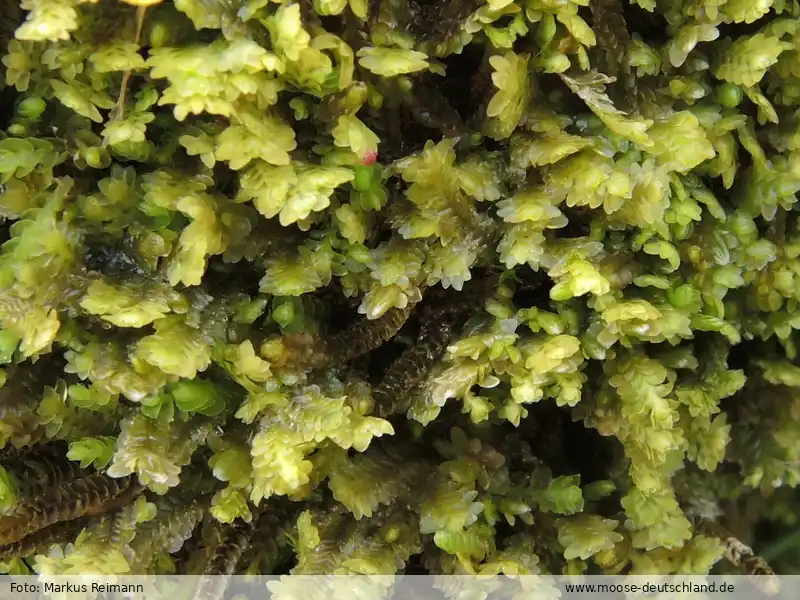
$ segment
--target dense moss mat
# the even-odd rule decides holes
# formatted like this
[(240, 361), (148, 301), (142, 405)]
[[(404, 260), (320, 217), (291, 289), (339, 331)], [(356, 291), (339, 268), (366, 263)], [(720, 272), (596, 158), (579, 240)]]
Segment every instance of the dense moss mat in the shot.
[(800, 185), (800, 11), (797, 0), (24, 0), (0, 0), (4, 121), (0, 147), (0, 551), (6, 572), (79, 573), (615, 573), (800, 572), (800, 369), (798, 362), (800, 231), (795, 206)]

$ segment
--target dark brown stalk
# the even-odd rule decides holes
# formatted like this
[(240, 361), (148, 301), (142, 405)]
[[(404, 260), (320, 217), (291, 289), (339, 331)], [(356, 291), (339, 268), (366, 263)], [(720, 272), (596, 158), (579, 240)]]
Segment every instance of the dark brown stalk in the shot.
[(393, 338), (407, 321), (415, 305), (411, 303), (402, 309), (396, 308), (389, 311), (383, 316), (373, 320), (363, 319), (344, 330), (330, 337), (325, 344), (325, 349), (319, 365), (314, 365), (320, 367), (349, 362), (379, 347)]
[(415, 344), (406, 350), (393, 364), (373, 392), (378, 415), (384, 417), (403, 411), (410, 392), (420, 384), (436, 363), (440, 360), (453, 336), (454, 330), (459, 320), (461, 311), (449, 310), (445, 307), (440, 310), (432, 312), (428, 319), (422, 324), (420, 332)]
[(491, 287), (490, 282), (494, 282), (493, 277), (475, 283), (462, 293), (451, 291), (445, 293), (442, 300), (424, 311), (416, 343), (405, 351), (391, 366), (373, 392), (377, 415), (384, 417), (405, 411), (412, 391), (421, 384), (442, 357), (457, 331), (482, 303)]
[(0, 544), (6, 545), (15, 543), (54, 524), (77, 519), (86, 516), (103, 514), (126, 504), (144, 490), (134, 476), (117, 479), (99, 473), (95, 473), (69, 482), (49, 492), (15, 508), (14, 512), (0, 518)]
[(250, 540), (256, 524), (238, 521), (233, 524), (222, 525), (217, 533), (217, 546), (214, 550), (204, 570), (204, 575), (230, 575), (234, 573), (242, 556), (250, 545)]
[[(733, 535), (725, 526), (718, 522), (706, 520), (701, 523), (699, 528), (702, 533), (719, 539), (724, 549), (724, 558), (732, 565), (746, 575), (775, 576), (774, 572), (765, 559), (755, 554), (752, 548)], [(772, 577), (764, 577), (764, 584), (769, 584)]]
[(257, 572), (264, 575), (273, 574), (278, 566), (284, 561), (291, 550), (287, 533), (294, 525), (298, 509), (291, 509), (283, 503), (276, 503), (254, 518), (254, 530), (250, 537), (250, 541), (246, 550), (239, 561), (236, 572), (241, 573), (251, 567)]
[(57, 487), (82, 476), (88, 475), (89, 471), (80, 468), (78, 463), (68, 460), (66, 456), (68, 448), (66, 443), (56, 441), (22, 448), (0, 456), (0, 463), (12, 477), (17, 488), (18, 501), (25, 503), (29, 498), (40, 496)]
[(626, 112), (631, 112), (634, 107), (637, 94), (636, 80), (628, 64), (628, 55), (631, 43), (631, 38), (625, 18), (623, 6), (621, 0), (593, 0), (590, 5), (593, 17), (593, 29), (596, 35), (598, 48), (604, 52), (604, 72), (618, 79), (620, 86), (616, 100)]
[(222, 524), (214, 521), (210, 541), (211, 553), (206, 563), (193, 600), (218, 600), (223, 597), (230, 576), (234, 573), (239, 562), (250, 543), (255, 527), (253, 522), (238, 521), (232, 524)]
[(52, 544), (59, 544), (73, 540), (90, 521), (89, 516), (74, 520), (57, 523), (34, 533), (16, 542), (0, 547), (0, 560), (4, 561), (33, 555), (39, 553), (45, 553)]

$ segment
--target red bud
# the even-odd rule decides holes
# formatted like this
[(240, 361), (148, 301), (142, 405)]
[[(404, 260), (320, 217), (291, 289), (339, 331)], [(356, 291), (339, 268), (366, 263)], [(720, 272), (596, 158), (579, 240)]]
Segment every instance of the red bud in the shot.
[(365, 166), (370, 166), (374, 164), (377, 160), (378, 155), (376, 151), (368, 151), (362, 158), (362, 164)]

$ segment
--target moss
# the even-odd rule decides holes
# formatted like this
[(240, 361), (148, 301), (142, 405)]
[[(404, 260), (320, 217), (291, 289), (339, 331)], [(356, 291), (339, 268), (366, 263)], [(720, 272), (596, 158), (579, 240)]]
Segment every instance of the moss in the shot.
[(794, 208), (800, 188), (800, 71), (797, 67), (800, 9), (795, 1), (495, 0), (316, 0), (310, 2), (251, 0), (25, 0), (0, 0), (4, 118), (0, 141), (0, 552), (7, 572), (78, 573), (618, 573), (797, 572), (800, 466), (800, 369), (797, 365), (800, 291), (800, 229)]

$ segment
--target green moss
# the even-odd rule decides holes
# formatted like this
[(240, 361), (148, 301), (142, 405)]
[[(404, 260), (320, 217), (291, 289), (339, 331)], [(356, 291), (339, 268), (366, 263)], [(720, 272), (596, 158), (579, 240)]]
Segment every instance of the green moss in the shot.
[(797, 572), (797, 487), (800, 483), (800, 311), (800, 225), (795, 208), (800, 185), (800, 6), (795, 1), (473, 0), (417, 2), (214, 0), (138, 1), (32, 0), (0, 0), (4, 116), (0, 147), (0, 548), (3, 570), (24, 573), (23, 557), (40, 572), (333, 573), (683, 573), (770, 569), (741, 542), (764, 547), (777, 572)]

